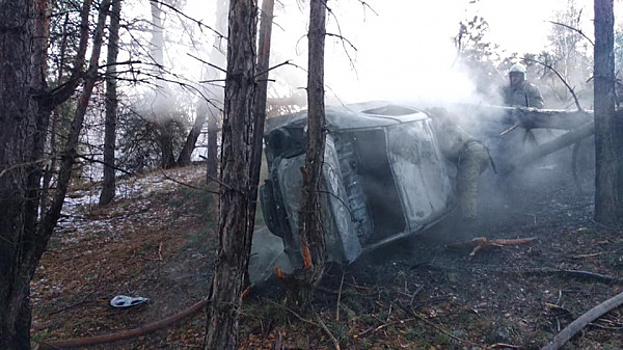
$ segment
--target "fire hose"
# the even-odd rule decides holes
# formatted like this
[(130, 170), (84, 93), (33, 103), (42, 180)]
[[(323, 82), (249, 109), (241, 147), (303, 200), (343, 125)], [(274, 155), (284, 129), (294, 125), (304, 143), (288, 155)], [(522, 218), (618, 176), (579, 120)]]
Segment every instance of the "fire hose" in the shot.
[(209, 302), (209, 298), (205, 298), (186, 309), (165, 319), (152, 323), (136, 329), (128, 330), (115, 333), (97, 336), (71, 339), (62, 341), (50, 342), (49, 343), (43, 342), (39, 342), (39, 349), (44, 350), (44, 349), (51, 350), (63, 349), (90, 346), (98, 344), (110, 343), (115, 341), (124, 340), (148, 334), (167, 327), (197, 313), (205, 307)]

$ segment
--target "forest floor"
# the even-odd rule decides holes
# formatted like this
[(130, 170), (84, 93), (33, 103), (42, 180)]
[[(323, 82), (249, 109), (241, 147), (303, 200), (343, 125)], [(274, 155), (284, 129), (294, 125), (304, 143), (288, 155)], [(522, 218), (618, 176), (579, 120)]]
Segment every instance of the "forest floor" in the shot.
[[(448, 222), (411, 239), (377, 250), (346, 267), (330, 266), (315, 295), (315, 315), (305, 317), (283, 306), (284, 289), (277, 278), (251, 290), (243, 305), (239, 336), (241, 349), (537, 349), (550, 342), (559, 331), (588, 310), (622, 291), (623, 239), (622, 229), (593, 222), (593, 195), (579, 193), (571, 180), (570, 170), (562, 164), (540, 165), (529, 176), (524, 173), (498, 180), (495, 188), (486, 186), (481, 194), (481, 220), (470, 232)], [(32, 341), (45, 342), (107, 334), (135, 328), (166, 318), (202, 300), (208, 294), (217, 242), (217, 200), (207, 192), (179, 184), (185, 183), (200, 187), (204, 178), (204, 167), (195, 166), (120, 180), (120, 193), (112, 205), (97, 207), (98, 185), (73, 189), (61, 220), (31, 284), (33, 310)], [(206, 327), (206, 315), (202, 311), (172, 326), (138, 338), (90, 347), (96, 349), (202, 349)], [(563, 349), (623, 349), (623, 313), (619, 308), (596, 320), (574, 337)], [(460, 248), (455, 245), (476, 237), (491, 239), (536, 238), (527, 243), (480, 250), (471, 255), (472, 247)], [(148, 297), (150, 302), (124, 309), (110, 307), (110, 300), (117, 295)], [(503, 186), (505, 196), (493, 195)]]

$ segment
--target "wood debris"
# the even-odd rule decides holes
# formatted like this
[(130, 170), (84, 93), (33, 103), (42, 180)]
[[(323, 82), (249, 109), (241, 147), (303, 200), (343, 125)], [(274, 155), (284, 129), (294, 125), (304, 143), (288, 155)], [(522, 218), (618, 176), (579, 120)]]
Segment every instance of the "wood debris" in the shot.
[(600, 256), (603, 253), (599, 252), (597, 253), (585, 254), (581, 254), (572, 256), (573, 259), (578, 259), (591, 258)]
[(485, 237), (477, 237), (470, 241), (453, 244), (447, 247), (454, 248), (460, 248), (458, 249), (470, 248), (472, 249), (469, 255), (471, 257), (475, 255), (479, 250), (486, 250), (500, 247), (505, 246), (509, 246), (523, 244), (531, 242), (538, 238), (535, 237), (518, 239), (499, 239), (489, 240)]

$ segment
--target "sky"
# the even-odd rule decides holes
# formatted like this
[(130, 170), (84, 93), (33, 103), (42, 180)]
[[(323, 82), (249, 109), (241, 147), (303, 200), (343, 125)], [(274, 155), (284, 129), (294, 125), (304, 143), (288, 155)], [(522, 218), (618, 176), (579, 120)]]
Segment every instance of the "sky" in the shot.
[[(553, 25), (546, 21), (555, 20), (555, 12), (564, 10), (569, 0), (525, 0), (521, 1), (501, 0), (480, 0), (478, 5), (480, 14), (485, 17), (491, 26), (490, 35), (491, 40), (497, 42), (510, 51), (527, 52), (536, 52), (542, 48)], [(576, 6), (583, 8), (583, 17), (586, 25), (581, 29), (592, 37), (593, 31), (592, 27), (593, 5), (593, 0), (575, 0)]]
[[(509, 54), (514, 53), (539, 52), (547, 46), (547, 37), (553, 25), (546, 21), (555, 19), (556, 11), (564, 10), (568, 0), (365, 0), (365, 7), (360, 0), (331, 0), (327, 24), (330, 35), (326, 40), (325, 77), (328, 103), (352, 103), (370, 100), (407, 99), (413, 97), (430, 100), (442, 100), (450, 98), (454, 101), (480, 102), (481, 97), (474, 94), (474, 88), (466, 73), (454, 64), (456, 51), (452, 38), (456, 36), (460, 21), (478, 15), (483, 16), (489, 24), (488, 40), (496, 43)], [(275, 7), (276, 15), (272, 41), (271, 66), (287, 61), (292, 64), (271, 71), (273, 92), (283, 97), (294, 90), (304, 88), (306, 83), (307, 47), (306, 34), (309, 13), (304, 1), (277, 1)], [(201, 64), (187, 53), (206, 57), (190, 48), (185, 49), (178, 46), (169, 50), (170, 60), (180, 74), (197, 77)], [(215, 0), (187, 0), (185, 12), (213, 26), (215, 19)], [(585, 33), (592, 37), (592, 0), (575, 0), (577, 6), (584, 7)], [(194, 32), (195, 42), (209, 42), (202, 47), (210, 47), (213, 34), (208, 30)], [(190, 42), (182, 38), (179, 42)]]
[[(481, 102), (480, 97), (474, 95), (474, 88), (466, 73), (452, 67), (456, 56), (456, 50), (452, 38), (457, 35), (460, 20), (479, 14), (489, 23), (488, 40), (498, 43), (509, 55), (514, 52), (539, 52), (545, 48), (552, 25), (546, 20), (555, 20), (555, 11), (564, 9), (568, 0), (480, 0), (473, 4), (468, 0), (370, 0), (366, 2), (374, 11), (364, 7), (358, 0), (329, 1), (333, 14), (328, 17), (328, 32), (348, 38), (348, 44), (335, 37), (327, 37), (325, 67), (325, 81), (328, 86), (327, 97), (335, 102), (345, 103), (384, 99), (407, 99), (413, 96), (424, 99), (442, 100), (451, 97), (455, 101)], [(283, 5), (276, 20), (277, 26), (274, 30), (272, 65), (288, 59), (302, 67), (306, 66), (307, 56), (305, 51), (307, 43), (304, 39), (307, 11), (299, 9), (297, 5)], [(305, 80), (300, 69), (286, 67), (276, 74), (282, 74), (295, 84), (304, 86)], [(584, 17), (589, 27), (582, 29), (592, 34), (592, 0), (576, 0), (577, 6), (585, 6)]]

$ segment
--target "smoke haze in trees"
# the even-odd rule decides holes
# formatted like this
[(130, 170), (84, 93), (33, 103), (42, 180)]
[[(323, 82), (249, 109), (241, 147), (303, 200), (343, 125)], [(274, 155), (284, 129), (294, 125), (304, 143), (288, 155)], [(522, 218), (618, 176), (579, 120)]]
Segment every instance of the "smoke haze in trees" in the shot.
[[(458, 33), (460, 20), (468, 20), (476, 15), (483, 17), (489, 25), (485, 40), (499, 45), (499, 54), (503, 58), (513, 54), (538, 53), (547, 49), (547, 38), (552, 26), (547, 20), (555, 20), (555, 13), (566, 8), (568, 0), (541, 1), (481, 0), (474, 1), (464, 0), (420, 1), (406, 0), (380, 1), (372, 0), (365, 3), (371, 7), (364, 6), (358, 1), (328, 2), (333, 14), (329, 16), (327, 31), (333, 35), (327, 37), (326, 71), (327, 97), (332, 103), (341, 102), (347, 103), (381, 99), (400, 100), (416, 98), (429, 101), (446, 101), (479, 103), (484, 102), (491, 103), (490, 96), (484, 97), (478, 94), (468, 73), (459, 65), (453, 65), (456, 55), (456, 48), (453, 39)], [(283, 4), (277, 9), (276, 28), (274, 32), (273, 64), (288, 60), (300, 67), (306, 67), (306, 9), (300, 8), (300, 4)], [(277, 79), (277, 85), (281, 84), (301, 87), (305, 86), (305, 72), (298, 67), (280, 68), (274, 75)], [(588, 0), (576, 0), (577, 6), (584, 8), (585, 19), (592, 18), (592, 2)], [(503, 84), (506, 72), (500, 71), (497, 78)], [(582, 28), (588, 35), (592, 35), (592, 28)], [(342, 40), (335, 35), (343, 36), (348, 42)]]
[[(485, 40), (499, 45), (500, 56), (507, 57), (513, 54), (536, 53), (546, 49), (552, 25), (547, 20), (555, 20), (556, 11), (564, 10), (569, 0), (540, 1), (536, 0), (515, 1), (509, 0), (450, 0), (430, 1), (396, 0), (389, 1), (375, 0), (365, 1), (329, 1), (331, 12), (328, 17), (326, 55), (326, 78), (328, 103), (351, 103), (372, 100), (403, 100), (416, 98), (429, 101), (489, 102), (490, 96), (484, 97), (477, 94), (473, 80), (460, 64), (455, 64), (456, 48), (453, 40), (459, 30), (459, 22), (481, 15), (489, 25)], [(306, 86), (307, 47), (306, 34), (308, 22), (307, 2), (276, 2), (271, 66), (288, 60), (293, 66), (283, 66), (271, 72), (270, 97), (287, 97)], [(194, 82), (201, 80), (206, 69), (212, 69), (187, 54), (208, 60), (211, 47), (216, 44), (225, 49), (226, 44), (215, 39), (214, 32), (187, 21), (182, 25), (178, 16), (165, 8), (165, 64), (175, 75)], [(185, 0), (183, 12), (213, 28), (218, 28), (217, 18), (227, 18), (224, 14), (215, 14), (215, 3), (198, 0)], [(583, 8), (586, 25), (592, 25), (592, 2), (588, 0), (575, 0), (577, 6)], [(137, 3), (127, 11), (139, 13), (149, 21), (149, 7)], [(496, 78), (502, 83), (506, 72), (500, 71)], [(592, 37), (592, 27), (581, 29)], [(143, 37), (148, 41), (150, 34), (146, 32)]]

